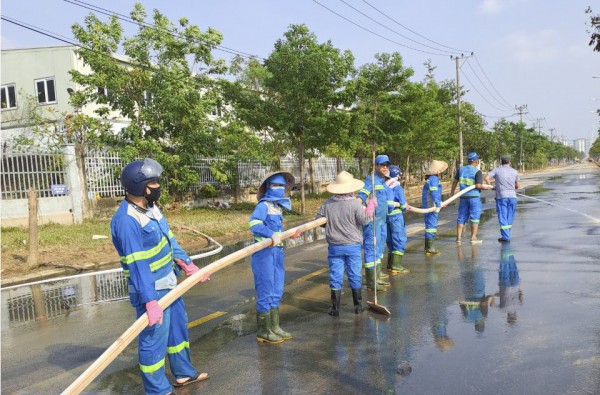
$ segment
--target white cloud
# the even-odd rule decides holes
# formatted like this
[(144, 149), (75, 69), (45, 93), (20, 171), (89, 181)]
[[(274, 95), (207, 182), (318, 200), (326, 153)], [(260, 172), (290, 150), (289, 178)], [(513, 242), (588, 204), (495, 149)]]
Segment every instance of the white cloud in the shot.
[(506, 48), (511, 59), (519, 63), (540, 63), (555, 60), (560, 56), (562, 51), (559, 44), (560, 36), (556, 31), (549, 29), (546, 29), (531, 33), (521, 32), (514, 32), (501, 41)]
[(495, 14), (499, 13), (502, 9), (502, 0), (484, 0), (480, 6), (479, 5), (479, 9), (482, 13), (487, 14)]

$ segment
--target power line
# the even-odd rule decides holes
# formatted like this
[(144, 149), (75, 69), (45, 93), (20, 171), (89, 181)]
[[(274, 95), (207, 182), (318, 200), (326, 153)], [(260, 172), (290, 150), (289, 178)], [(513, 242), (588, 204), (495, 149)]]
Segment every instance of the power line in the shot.
[(404, 35), (393, 29), (392, 29), (376, 20), (345, 1), (346, 0), (340, 0), (341, 2), (372, 21), (390, 31), (410, 41), (428, 48), (433, 49), (439, 51), (447, 52), (449, 54), (457, 54), (457, 51), (450, 51), (442, 49), (437, 48), (420, 42), (412, 39)]
[[(465, 61), (477, 79), (481, 84), (485, 90), (489, 93), (492, 98), (498, 102), (500, 106), (505, 107), (507, 107), (504, 103), (497, 98), (487, 87), (486, 85), (481, 79), (473, 67), (472, 67), (470, 62), (469, 62), (467, 58)], [(512, 110), (512, 109), (509, 105), (508, 107)], [(495, 107), (498, 109), (500, 108)]]
[[(114, 15), (119, 19), (126, 22), (158, 31), (166, 32), (177, 38), (184, 38), (180, 33), (165, 29), (158, 28), (156, 26), (146, 22), (139, 22), (134, 20), (130, 17), (120, 13), (78, 0), (62, 0), (73, 5), (87, 9), (105, 15), (110, 16)], [(227, 53), (244, 57), (265, 60), (264, 58), (220, 45), (215, 45), (215, 49)]]
[(447, 46), (432, 40), (407, 27), (396, 20), (392, 18), (382, 11), (378, 9), (374, 6), (368, 2), (364, 0), (362, 0), (363, 2), (388, 19), (405, 29), (422, 38), (439, 46), (450, 49), (457, 52), (473, 52), (468, 50), (463, 50)]
[(490, 84), (491, 86), (498, 95), (500, 98), (504, 103), (506, 105), (509, 107), (512, 107), (509, 102), (505, 100), (495, 87), (494, 85), (489, 78), (486, 73), (479, 61), (477, 57), (474, 54), (473, 56), (475, 60), (482, 72), (485, 77)]
[(439, 56), (449, 56), (446, 54), (433, 52), (422, 50), (405, 45), (386, 37), (367, 28), (349, 19), (335, 11), (320, 3), (316, 0), (311, 0), (315, 3), (341, 18), (363, 30), (368, 32), (387, 41), (395, 44), (399, 46), (419, 52)]
[(469, 83), (474, 90), (478, 93), (480, 97), (492, 107), (500, 111), (504, 111), (504, 109), (498, 107), (489, 101), (475, 86), (465, 73), (462, 74)]

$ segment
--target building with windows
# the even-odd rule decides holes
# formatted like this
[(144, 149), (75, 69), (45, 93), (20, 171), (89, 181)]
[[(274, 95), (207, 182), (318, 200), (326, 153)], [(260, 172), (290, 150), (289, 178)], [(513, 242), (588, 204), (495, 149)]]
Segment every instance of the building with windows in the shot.
[[(50, 47), (28, 48), (1, 50), (1, 123), (2, 133), (0, 141), (4, 147), (10, 146), (15, 137), (20, 136), (32, 137), (27, 125), (31, 123), (29, 113), (33, 107), (37, 108), (39, 114), (49, 122), (54, 122), (58, 125), (62, 124), (66, 115), (81, 112), (89, 116), (98, 117), (94, 112), (96, 106), (90, 104), (84, 108), (74, 108), (70, 103), (69, 99), (70, 93), (78, 90), (78, 86), (71, 80), (69, 70), (76, 70), (83, 73), (91, 71), (76, 54), (77, 46), (56, 46)], [(126, 125), (127, 121), (118, 121), (119, 117), (111, 116), (115, 131)]]

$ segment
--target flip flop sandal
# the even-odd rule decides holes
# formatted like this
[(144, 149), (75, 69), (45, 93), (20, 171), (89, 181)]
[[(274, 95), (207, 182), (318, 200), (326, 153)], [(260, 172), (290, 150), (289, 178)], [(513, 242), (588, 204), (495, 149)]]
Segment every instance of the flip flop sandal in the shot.
[(177, 388), (182, 387), (201, 381), (207, 380), (209, 377), (208, 373), (204, 376), (201, 376), (205, 373), (197, 373), (195, 377), (190, 377), (187, 381), (180, 383), (176, 381), (173, 385), (173, 387)]

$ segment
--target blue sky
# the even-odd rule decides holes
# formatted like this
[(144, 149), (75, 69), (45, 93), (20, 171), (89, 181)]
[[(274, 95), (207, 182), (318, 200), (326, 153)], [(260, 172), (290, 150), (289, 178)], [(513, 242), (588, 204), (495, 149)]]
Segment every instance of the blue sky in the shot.
[[(514, 106), (528, 105), (522, 120), (530, 126), (541, 124), (542, 132), (570, 138), (595, 138), (600, 123), (594, 110), (600, 107), (600, 77), (600, 60), (600, 53), (594, 53), (588, 45), (589, 16), (583, 12), (592, 2), (588, 0), (286, 0), (152, 1), (142, 1), (148, 11), (156, 8), (173, 20), (184, 16), (204, 30), (210, 25), (224, 35), (223, 46), (263, 57), (269, 56), (275, 42), (292, 23), (304, 23), (315, 33), (320, 41), (330, 40), (339, 49), (352, 51), (358, 65), (373, 61), (374, 53), (398, 51), (403, 56), (405, 66), (415, 69), (415, 80), (421, 80), (426, 70), (423, 64), (429, 58), (436, 67), (437, 80), (455, 79), (455, 62), (449, 58), (449, 48), (463, 49), (464, 55), (476, 54), (461, 61), (461, 83), (468, 92), (464, 100), (471, 101), (491, 125), (501, 116), (518, 122)], [(89, 10), (63, 0), (3, 0), (1, 11), (3, 15), (72, 39), (70, 27), (74, 23), (82, 23)], [(62, 45), (58, 41), (2, 21), (2, 49)], [(85, 1), (119, 13), (128, 14), (135, 1), (126, 0)], [(127, 36), (135, 34), (135, 27), (123, 21)], [(228, 52), (214, 51), (215, 56), (230, 59)], [(600, 14), (600, 6), (594, 11)]]

